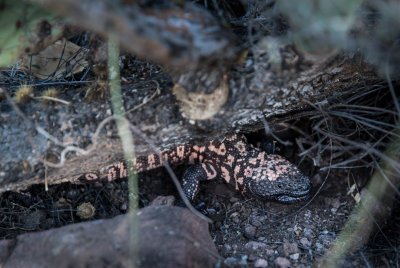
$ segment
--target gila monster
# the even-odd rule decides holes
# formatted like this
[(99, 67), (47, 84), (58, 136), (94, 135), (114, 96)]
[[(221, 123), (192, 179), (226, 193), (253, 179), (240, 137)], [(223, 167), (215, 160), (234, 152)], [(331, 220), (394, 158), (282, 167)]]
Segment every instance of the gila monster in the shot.
[[(203, 180), (209, 180), (217, 178), (221, 178), (243, 194), (266, 200), (271, 200), (286, 203), (291, 203), (308, 199), (310, 194), (311, 186), (309, 178), (301, 173), (297, 167), (281, 156), (264, 152), (248, 143), (244, 135), (240, 134), (229, 134), (223, 141), (213, 140), (202, 146), (196, 146), (183, 145), (161, 153), (138, 157), (133, 160), (137, 173), (163, 166), (164, 160), (173, 165), (177, 165), (186, 163), (191, 165), (184, 173), (182, 180), (182, 189), (191, 202), (199, 191), (199, 182)], [(124, 162), (119, 162), (102, 170), (99, 175), (92, 173), (85, 174), (83, 179), (89, 180), (101, 178), (106, 178), (110, 181), (127, 176), (127, 170)]]

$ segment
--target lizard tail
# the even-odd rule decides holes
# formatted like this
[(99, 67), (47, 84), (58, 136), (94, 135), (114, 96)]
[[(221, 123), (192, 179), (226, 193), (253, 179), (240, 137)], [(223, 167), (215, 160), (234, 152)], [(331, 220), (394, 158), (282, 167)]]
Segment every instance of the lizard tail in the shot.
[(199, 153), (194, 150), (192, 146), (185, 145), (181, 146), (178, 146), (172, 149), (162, 152), (158, 154), (152, 154), (145, 156), (139, 156), (134, 159), (134, 164), (136, 168), (136, 172), (138, 173), (149, 170), (157, 168), (163, 166), (163, 162), (165, 161), (173, 165), (179, 165), (184, 163), (193, 164), (199, 157)]
[[(199, 148), (186, 145), (182, 146), (178, 146), (170, 150), (165, 151), (158, 154), (152, 154), (145, 156), (139, 156), (133, 159), (133, 163), (136, 168), (136, 173), (151, 170), (163, 166), (163, 162), (165, 161), (172, 165), (179, 165), (184, 163), (193, 164), (196, 162), (201, 162), (203, 158), (201, 154), (204, 150), (203, 147), (199, 147)], [(127, 177), (127, 172), (128, 172), (126, 163), (121, 161), (116, 163), (101, 171), (99, 176), (94, 173), (89, 173), (84, 175), (85, 180), (94, 180), (98, 178), (104, 176), (100, 174), (106, 175), (107, 179), (111, 181), (121, 178)]]

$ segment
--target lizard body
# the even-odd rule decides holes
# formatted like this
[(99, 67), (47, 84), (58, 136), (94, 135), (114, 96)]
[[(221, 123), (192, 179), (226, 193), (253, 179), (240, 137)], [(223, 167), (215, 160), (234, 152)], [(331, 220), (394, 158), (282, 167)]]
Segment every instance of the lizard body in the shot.
[[(223, 141), (213, 140), (201, 146), (183, 145), (160, 153), (137, 157), (132, 161), (138, 173), (163, 166), (163, 160), (172, 165), (178, 165), (186, 163), (191, 165), (185, 172), (182, 179), (182, 188), (189, 200), (193, 200), (198, 192), (200, 181), (221, 178), (243, 194), (266, 200), (272, 200), (285, 203), (291, 203), (304, 200), (309, 197), (311, 186), (310, 180), (293, 164), (281, 156), (274, 154), (268, 154), (248, 143), (244, 135), (238, 134), (229, 134)], [(124, 162), (118, 162), (100, 173), (110, 181), (127, 176), (127, 170)], [(96, 174), (90, 173), (84, 175), (86, 179), (99, 178)]]

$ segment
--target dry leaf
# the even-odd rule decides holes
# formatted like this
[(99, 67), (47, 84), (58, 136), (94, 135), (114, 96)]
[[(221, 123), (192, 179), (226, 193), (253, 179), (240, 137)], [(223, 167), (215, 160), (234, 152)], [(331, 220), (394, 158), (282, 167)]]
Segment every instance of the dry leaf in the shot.
[(87, 49), (78, 46), (69, 41), (63, 40), (59, 40), (47, 47), (37, 54), (23, 58), (23, 69), (31, 72), (36, 77), (40, 79), (46, 79), (50, 78), (53, 80), (71, 76), (72, 74), (76, 74), (84, 70), (88, 65), (86, 58)]

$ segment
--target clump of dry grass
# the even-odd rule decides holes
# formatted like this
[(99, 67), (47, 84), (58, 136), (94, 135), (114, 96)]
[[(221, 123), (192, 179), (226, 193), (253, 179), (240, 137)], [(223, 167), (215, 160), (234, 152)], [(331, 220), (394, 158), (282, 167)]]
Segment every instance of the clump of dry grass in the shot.
[(32, 99), (33, 97), (33, 87), (29, 85), (21, 85), (16, 91), (14, 97), (14, 99), (16, 102), (21, 104), (26, 103)]
[[(315, 106), (307, 123), (302, 119), (290, 126), (302, 133), (303, 137), (296, 140), (301, 150), (300, 156), (305, 159), (309, 158), (323, 172), (332, 169), (342, 169), (348, 172), (349, 186), (354, 184), (356, 189), (360, 189), (369, 181), (368, 185), (359, 194), (360, 198), (356, 200), (356, 206), (343, 230), (343, 234), (332, 247), (331, 259), (327, 261), (328, 267), (334, 267), (341, 258), (345, 258), (347, 254), (355, 253), (359, 248), (367, 243), (371, 235), (377, 230), (381, 230), (382, 226), (389, 215), (390, 209), (400, 194), (398, 188), (400, 184), (400, 147), (399, 143), (400, 137), (399, 127), (397, 123), (400, 116), (399, 102), (396, 92), (397, 87), (390, 80), (386, 83), (382, 82), (354, 92), (343, 92), (341, 99), (323, 107)], [(358, 181), (352, 177), (353, 171), (364, 169), (369, 171), (362, 181)], [(396, 249), (385, 235), (388, 247), (384, 254), (392, 252), (392, 256), (396, 256)], [(305, 133), (311, 133), (308, 137)]]

